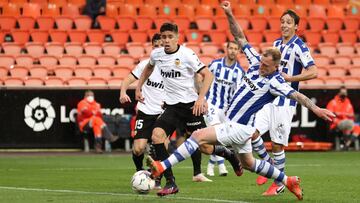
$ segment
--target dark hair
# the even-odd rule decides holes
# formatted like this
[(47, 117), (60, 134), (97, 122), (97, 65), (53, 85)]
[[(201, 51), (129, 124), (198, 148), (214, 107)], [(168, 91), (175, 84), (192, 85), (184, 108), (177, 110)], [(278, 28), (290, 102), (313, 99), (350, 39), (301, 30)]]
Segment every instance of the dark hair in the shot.
[(90, 93), (90, 94), (94, 94), (95, 93), (91, 90), (86, 90), (84, 95), (86, 95)]
[(240, 48), (240, 46), (238, 42), (233, 40), (232, 41), (228, 41), (227, 44), (226, 48), (229, 48), (230, 44), (234, 44), (238, 46), (239, 50)]
[(286, 10), (281, 16), (281, 18), (285, 15), (289, 14), (287, 15), (289, 15), (294, 19), (295, 25), (299, 25), (300, 19), (300, 18), (295, 11), (294, 11), (290, 9)]
[(277, 65), (280, 64), (281, 54), (281, 52), (279, 51), (280, 50), (274, 47), (272, 47), (267, 49), (263, 52), (263, 56), (267, 57), (270, 56), (272, 57), (272, 59)]
[(176, 24), (167, 22), (163, 24), (162, 25), (160, 29), (160, 31), (161, 33), (167, 31), (171, 31), (176, 33), (177, 35), (178, 33), (178, 26)]
[(151, 41), (152, 43), (153, 45), (154, 43), (154, 42), (161, 39), (161, 35), (159, 33), (155, 33), (152, 37)]

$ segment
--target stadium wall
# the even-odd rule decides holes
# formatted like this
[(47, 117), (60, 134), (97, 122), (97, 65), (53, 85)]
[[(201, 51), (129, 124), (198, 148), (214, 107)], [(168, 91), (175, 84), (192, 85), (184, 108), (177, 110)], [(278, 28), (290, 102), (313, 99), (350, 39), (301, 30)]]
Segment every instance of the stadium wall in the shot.
[[(0, 108), (0, 149), (39, 148), (82, 148), (81, 138), (75, 132), (75, 116), (77, 102), (83, 98), (84, 93), (84, 89), (2, 89), (0, 92), (0, 99), (1, 103)], [(298, 105), (296, 114), (293, 120), (293, 128), (291, 134), (303, 134), (315, 141), (328, 141), (328, 137), (326, 131), (327, 124), (305, 108)], [(133, 114), (135, 102), (125, 105), (120, 105), (119, 100), (119, 90), (109, 89), (94, 89), (95, 97), (98, 102), (102, 104), (103, 113), (110, 115), (121, 114)], [(306, 95), (311, 98), (321, 107), (325, 107), (328, 102), (332, 99), (338, 90), (324, 90), (308, 89), (301, 91)], [(349, 90), (349, 96), (357, 113), (360, 111), (360, 90)], [(114, 148), (120, 148), (124, 146), (123, 139), (115, 144)], [(134, 99), (134, 90), (129, 90), (130, 97)], [(265, 140), (269, 139), (265, 135)]]

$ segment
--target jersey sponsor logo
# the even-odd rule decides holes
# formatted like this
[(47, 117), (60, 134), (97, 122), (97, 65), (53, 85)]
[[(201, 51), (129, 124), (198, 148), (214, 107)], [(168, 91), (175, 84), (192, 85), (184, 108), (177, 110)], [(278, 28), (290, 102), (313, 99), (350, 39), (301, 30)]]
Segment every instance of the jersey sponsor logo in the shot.
[(186, 123), (187, 126), (196, 126), (201, 124), (201, 123), (199, 120), (198, 122)]
[(170, 70), (172, 71), (166, 72), (162, 70), (161, 71), (161, 75), (166, 78), (176, 78), (181, 76), (181, 73), (178, 71)]
[(151, 87), (159, 88), (160, 89), (164, 89), (163, 81), (161, 81), (161, 83), (153, 81), (152, 82), (149, 78), (146, 83), (146, 85), (150, 86)]
[(248, 78), (246, 77), (248, 76), (244, 76), (244, 78), (243, 78), (245, 82), (249, 85), (252, 91), (255, 91), (259, 89), (252, 83), (252, 81)]
[(225, 85), (231, 86), (233, 83), (234, 82), (230, 82), (217, 78), (215, 78), (215, 81), (218, 83)]
[(24, 120), (27, 125), (28, 126), (34, 130), (32, 131), (39, 132), (44, 130), (48, 130), (52, 126), (55, 116), (55, 112), (49, 100), (42, 98), (37, 97), (33, 99), (25, 106), (24, 113), (25, 117)]
[(283, 59), (280, 63), (280, 67), (281, 66), (285, 67), (287, 65), (287, 61), (283, 61)]

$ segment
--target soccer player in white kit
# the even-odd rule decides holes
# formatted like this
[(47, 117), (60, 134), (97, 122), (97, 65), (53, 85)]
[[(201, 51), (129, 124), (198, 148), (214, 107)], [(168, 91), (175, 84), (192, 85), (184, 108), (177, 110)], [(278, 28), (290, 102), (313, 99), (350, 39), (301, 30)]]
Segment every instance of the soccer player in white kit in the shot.
[[(161, 38), (163, 42), (163, 48), (153, 50), (150, 56), (150, 60), (140, 77), (138, 85), (136, 89), (136, 99), (141, 102), (145, 102), (141, 90), (145, 81), (150, 75), (156, 65), (159, 70), (164, 82), (164, 94), (163, 98), (165, 103), (165, 110), (157, 120), (152, 133), (152, 141), (154, 146), (157, 159), (162, 160), (166, 159), (169, 155), (164, 145), (165, 138), (169, 135), (179, 126), (185, 126), (187, 131), (192, 132), (201, 128), (206, 127), (203, 114), (207, 110), (207, 106), (205, 96), (211, 84), (213, 77), (207, 67), (203, 64), (192, 50), (178, 44), (178, 29), (177, 25), (170, 23), (164, 23), (160, 29)], [(178, 193), (178, 188), (170, 168), (166, 173), (173, 178), (168, 178), (165, 187), (156, 194), (161, 196)], [(203, 84), (198, 94), (195, 87), (194, 77), (196, 73), (200, 74), (203, 78)], [(194, 174), (193, 179), (202, 178), (206, 178), (201, 172), (199, 167), (198, 174)], [(201, 153), (198, 149), (195, 154), (201, 157)], [(201, 158), (192, 160), (201, 161)]]
[[(159, 70), (156, 68), (146, 82), (143, 88), (143, 93), (146, 99), (143, 103), (138, 102), (136, 107), (138, 110), (135, 126), (135, 133), (132, 152), (132, 158), (136, 168), (136, 171), (143, 170), (143, 165), (144, 153), (148, 142), (151, 141), (152, 130), (156, 120), (163, 111), (161, 107), (163, 103), (162, 98), (164, 94), (164, 87), (162, 77), (160, 74)], [(149, 61), (149, 59), (141, 61), (122, 83), (121, 88), (120, 95), (119, 99), (121, 104), (128, 102), (132, 102), (130, 98), (126, 93), (129, 85), (139, 79), (146, 65)], [(162, 46), (162, 42), (159, 33), (155, 33), (152, 38), (152, 49), (158, 48)], [(161, 181), (157, 180), (156, 185), (157, 188), (160, 188), (160, 182)]]
[[(283, 183), (299, 200), (303, 200), (303, 193), (300, 184), (300, 179), (296, 176), (287, 176), (281, 171), (268, 162), (264, 160), (255, 159), (252, 154), (252, 148), (251, 139), (260, 136), (260, 132), (254, 125), (256, 114), (263, 106), (273, 101), (277, 96), (282, 95), (297, 101), (312, 111), (319, 117), (329, 121), (335, 116), (332, 112), (317, 106), (308, 98), (304, 95), (298, 92), (288, 85), (277, 69), (280, 63), (281, 52), (276, 48), (268, 48), (263, 53), (261, 57), (257, 54), (249, 57), (250, 67), (248, 71), (244, 77), (240, 86), (235, 93), (231, 101), (226, 115), (227, 121), (221, 124), (194, 131), (191, 137), (184, 142), (175, 152), (166, 159), (162, 161), (155, 161), (148, 157), (152, 170), (152, 174), (155, 178), (169, 168), (191, 156), (194, 151), (199, 148), (211, 144), (231, 145), (240, 155), (241, 162), (244, 168), (248, 170)], [(257, 53), (249, 44), (242, 51), (252, 53)], [(236, 29), (232, 28), (235, 37), (236, 35)], [(236, 23), (231, 20), (231, 24)]]
[[(288, 141), (291, 128), (292, 119), (295, 112), (297, 103), (296, 101), (279, 95), (273, 102), (266, 105), (256, 114), (255, 127), (259, 130), (261, 135), (269, 131), (272, 143), (272, 151), (274, 158), (272, 159), (267, 152), (261, 137), (258, 138), (252, 141), (254, 151), (258, 154), (260, 158), (274, 164), (275, 167), (284, 172), (285, 164), (285, 156), (284, 147), (288, 145)], [(287, 10), (282, 15), (280, 19), (281, 23), (281, 30), (282, 36), (274, 42), (273, 46), (279, 49), (281, 53), (281, 60), (279, 70), (284, 78), (295, 90), (299, 91), (299, 81), (309, 80), (317, 77), (317, 68), (311, 55), (309, 49), (303, 41), (295, 34), (300, 20), (299, 16), (293, 10)], [(277, 195), (284, 191), (285, 187), (282, 183), (275, 181), (262, 195), (269, 196)], [(226, 6), (223, 2), (223, 7), (228, 18), (234, 19), (229, 2)], [(247, 42), (244, 34), (239, 25), (239, 35), (237, 36), (240, 40), (242, 46), (246, 46)], [(256, 181), (259, 186), (267, 182), (267, 177), (259, 176)], [(250, 53), (248, 54), (252, 55), (255, 53)]]
[[(205, 116), (205, 120), (208, 125), (214, 125), (219, 124), (225, 121), (225, 113), (228, 107), (230, 101), (235, 91), (238, 87), (241, 82), (244, 72), (242, 68), (236, 58), (239, 51), (239, 47), (238, 43), (234, 41), (227, 42), (226, 51), (226, 56), (212, 61), (209, 66), (209, 70), (214, 74), (214, 80), (206, 96), (208, 104), (208, 112)], [(228, 172), (224, 163), (224, 158), (219, 156), (214, 155), (210, 155), (210, 157), (207, 168), (207, 175), (214, 176), (214, 168), (215, 164), (218, 164), (220, 176), (226, 176)]]

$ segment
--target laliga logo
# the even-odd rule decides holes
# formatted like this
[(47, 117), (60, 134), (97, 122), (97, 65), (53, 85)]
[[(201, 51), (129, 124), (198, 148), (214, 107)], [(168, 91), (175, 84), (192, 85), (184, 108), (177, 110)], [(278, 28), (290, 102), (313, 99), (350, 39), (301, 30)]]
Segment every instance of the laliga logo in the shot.
[(43, 130), (48, 129), (52, 126), (54, 118), (55, 118), (55, 113), (54, 109), (51, 105), (51, 103), (49, 100), (37, 97), (33, 99), (32, 99), (29, 104), (26, 105), (24, 111), (25, 118), (24, 120), (26, 124), (36, 132), (43, 131)]

